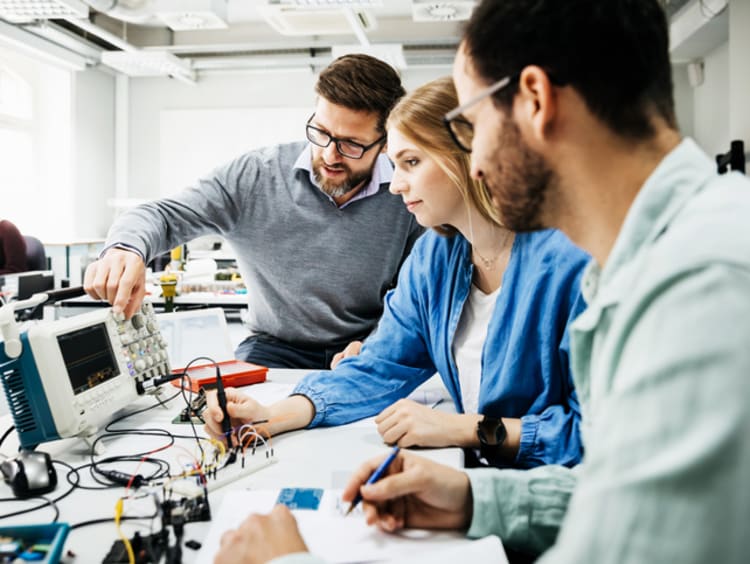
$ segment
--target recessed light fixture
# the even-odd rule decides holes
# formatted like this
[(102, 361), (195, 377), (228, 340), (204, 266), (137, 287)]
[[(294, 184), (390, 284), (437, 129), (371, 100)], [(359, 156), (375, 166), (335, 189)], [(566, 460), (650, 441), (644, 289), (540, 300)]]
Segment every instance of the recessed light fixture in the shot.
[(155, 15), (171, 29), (175, 31), (218, 29), (228, 28), (227, 20), (227, 0), (161, 0), (156, 4)]
[(412, 0), (412, 17), (414, 21), (422, 22), (453, 21), (467, 20), (470, 16), (476, 2), (468, 0), (456, 1), (436, 2), (429, 0)]

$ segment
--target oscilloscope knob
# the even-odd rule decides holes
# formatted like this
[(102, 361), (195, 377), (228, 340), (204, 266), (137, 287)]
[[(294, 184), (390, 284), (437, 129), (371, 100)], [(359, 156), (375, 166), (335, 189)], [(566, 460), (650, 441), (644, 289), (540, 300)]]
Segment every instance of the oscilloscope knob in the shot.
[(143, 315), (139, 313), (136, 314), (135, 313), (131, 319), (131, 322), (134, 328), (139, 330), (140, 329), (144, 327), (145, 323)]

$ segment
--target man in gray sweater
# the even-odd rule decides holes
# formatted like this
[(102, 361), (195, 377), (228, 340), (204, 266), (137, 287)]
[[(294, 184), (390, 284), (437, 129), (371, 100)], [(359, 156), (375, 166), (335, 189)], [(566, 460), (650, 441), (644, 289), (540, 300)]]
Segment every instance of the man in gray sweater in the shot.
[(145, 266), (155, 255), (205, 234), (220, 234), (233, 249), (248, 290), (250, 336), (236, 349), (237, 358), (273, 367), (321, 369), (329, 367), (333, 355), (352, 341), (367, 337), (381, 315), (384, 294), (395, 282), (398, 270), (422, 230), (398, 197), (387, 192), (393, 169), (384, 152), (386, 141), (384, 125), (389, 112), (404, 91), (397, 73), (386, 63), (365, 55), (347, 55), (336, 60), (321, 73), (315, 90), (318, 96), (314, 112), (306, 124), (307, 142), (284, 144), (245, 153), (175, 196), (144, 204), (122, 215), (110, 229), (103, 255), (86, 270), (84, 287), (91, 296), (108, 301), (129, 318), (140, 305), (145, 291)]

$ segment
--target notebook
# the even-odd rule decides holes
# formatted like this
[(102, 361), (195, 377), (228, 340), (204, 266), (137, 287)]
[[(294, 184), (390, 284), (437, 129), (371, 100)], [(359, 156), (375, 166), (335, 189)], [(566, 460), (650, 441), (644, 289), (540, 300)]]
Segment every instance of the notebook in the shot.
[[(196, 392), (202, 387), (211, 387), (215, 385), (216, 366), (207, 359), (195, 360), (197, 356), (206, 357), (218, 363), (224, 385), (237, 387), (265, 381), (267, 371), (266, 367), (238, 360), (234, 358), (229, 331), (224, 313), (221, 308), (209, 308), (157, 314), (156, 316), (160, 331), (166, 343), (172, 373), (179, 374), (190, 364), (188, 372), (189, 381), (184, 383)], [(173, 385), (180, 386), (180, 380), (174, 380)]]

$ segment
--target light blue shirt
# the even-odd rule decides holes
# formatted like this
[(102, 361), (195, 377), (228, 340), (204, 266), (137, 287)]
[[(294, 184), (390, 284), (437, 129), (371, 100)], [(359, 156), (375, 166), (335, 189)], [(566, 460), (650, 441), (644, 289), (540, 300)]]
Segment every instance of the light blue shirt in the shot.
[(507, 545), (538, 551), (552, 546), (539, 563), (738, 563), (750, 560), (750, 182), (739, 173), (717, 176), (714, 163), (690, 140), (685, 140), (663, 160), (641, 189), (628, 214), (605, 267), (590, 265), (583, 278), (583, 293), (590, 307), (573, 323), (571, 338), (574, 376), (581, 406), (585, 453), (583, 464), (573, 470), (553, 465), (526, 471), (470, 471), (475, 509), (469, 536), (499, 534)]
[[(344, 208), (358, 200), (377, 194), (380, 188), (381, 184), (390, 184), (393, 176), (393, 166), (388, 158), (385, 154), (380, 154), (376, 159), (370, 181), (351, 198), (339, 208)], [(300, 169), (308, 171), (310, 182), (322, 192), (335, 205), (335, 201), (329, 195), (322, 191), (320, 185), (315, 178), (312, 165), (312, 146), (309, 144), (298, 157), (293, 166), (294, 169)]]

